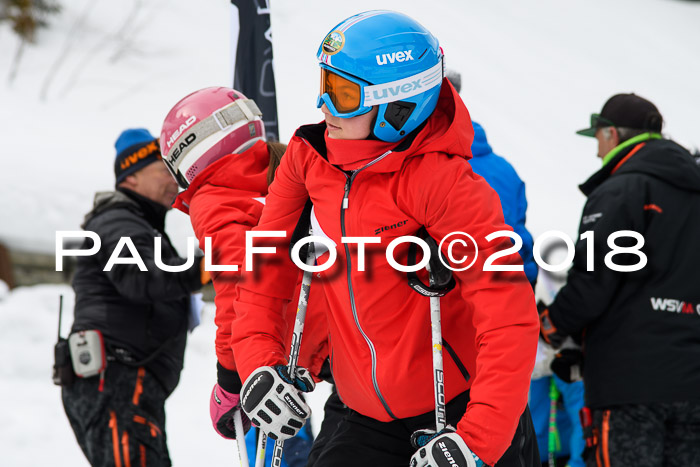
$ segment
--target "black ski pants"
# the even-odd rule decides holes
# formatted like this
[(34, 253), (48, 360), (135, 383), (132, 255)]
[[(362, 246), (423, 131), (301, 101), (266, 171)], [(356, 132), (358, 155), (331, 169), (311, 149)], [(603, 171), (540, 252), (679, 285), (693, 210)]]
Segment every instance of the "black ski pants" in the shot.
[(64, 408), (79, 445), (92, 467), (143, 466), (158, 467), (171, 465), (166, 443), (164, 405), (167, 394), (161, 384), (145, 369), (126, 366), (115, 361), (110, 361), (106, 369), (103, 388), (100, 392), (100, 380), (98, 376), (82, 379), (78, 377), (72, 385), (63, 387), (62, 396)]
[(595, 451), (587, 454), (587, 467), (687, 467), (700, 465), (700, 401), (676, 402), (623, 405), (593, 411), (593, 424), (597, 434), (598, 444)]
[[(314, 467), (354, 467), (361, 466), (406, 467), (410, 466), (410, 460), (415, 451), (410, 442), (411, 435), (414, 431), (435, 426), (434, 411), (419, 416), (387, 422), (381, 422), (348, 409), (347, 413), (337, 426), (336, 430), (313, 464)], [(495, 467), (533, 467), (541, 465), (535, 433), (529, 410), (526, 408), (519, 421), (511, 445)], [(448, 423), (455, 426), (465, 412), (468, 399), (468, 391), (447, 403)]]
[(306, 467), (315, 467), (318, 459), (321, 454), (325, 449), (327, 444), (331, 441), (333, 435), (345, 416), (349, 413), (349, 409), (344, 404), (339, 397), (334, 385), (332, 391), (324, 406), (324, 418), (318, 434), (315, 439), (307, 461)]

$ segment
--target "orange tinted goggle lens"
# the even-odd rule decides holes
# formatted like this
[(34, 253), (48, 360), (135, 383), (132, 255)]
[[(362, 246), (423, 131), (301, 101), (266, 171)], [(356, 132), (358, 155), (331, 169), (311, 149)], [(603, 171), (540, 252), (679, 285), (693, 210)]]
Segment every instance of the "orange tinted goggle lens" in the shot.
[(359, 109), (361, 101), (361, 89), (360, 85), (345, 78), (326, 69), (321, 68), (321, 88), (320, 95), (327, 93), (338, 112), (345, 113), (349, 113)]

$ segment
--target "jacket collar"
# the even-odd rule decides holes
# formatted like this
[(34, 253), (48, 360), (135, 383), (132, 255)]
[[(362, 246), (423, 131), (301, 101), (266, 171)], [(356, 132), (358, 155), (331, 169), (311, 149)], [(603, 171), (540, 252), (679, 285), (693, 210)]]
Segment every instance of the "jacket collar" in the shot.
[(638, 143), (647, 141), (653, 139), (662, 139), (662, 135), (658, 133), (644, 133), (628, 140), (620, 144), (603, 157), (603, 166), (607, 165), (611, 161), (621, 152), (630, 147), (637, 145)]
[(168, 209), (164, 206), (123, 187), (117, 187), (115, 192), (98, 192), (95, 196), (93, 208), (85, 217), (84, 221), (81, 227), (85, 228), (87, 222), (97, 215), (109, 210), (119, 208), (125, 208), (130, 210), (143, 218), (154, 228), (165, 236), (164, 228), (165, 218)]
[(632, 151), (636, 151), (638, 146), (643, 145), (652, 140), (657, 139), (661, 139), (661, 135), (657, 133), (644, 133), (628, 140), (622, 143), (609, 152), (603, 159), (603, 167), (592, 175), (583, 183), (578, 187), (586, 197), (612, 175), (623, 164), (627, 162), (628, 156), (633, 156)]

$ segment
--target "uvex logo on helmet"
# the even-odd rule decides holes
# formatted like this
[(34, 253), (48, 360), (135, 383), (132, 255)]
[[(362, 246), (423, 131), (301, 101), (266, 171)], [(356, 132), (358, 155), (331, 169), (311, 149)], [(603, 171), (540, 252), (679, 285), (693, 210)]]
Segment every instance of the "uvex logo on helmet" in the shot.
[(412, 50), (404, 50), (406, 51), (393, 52), (389, 54), (376, 55), (375, 57), (378, 65), (384, 65), (388, 63), (411, 61), (413, 60), (412, 54)]

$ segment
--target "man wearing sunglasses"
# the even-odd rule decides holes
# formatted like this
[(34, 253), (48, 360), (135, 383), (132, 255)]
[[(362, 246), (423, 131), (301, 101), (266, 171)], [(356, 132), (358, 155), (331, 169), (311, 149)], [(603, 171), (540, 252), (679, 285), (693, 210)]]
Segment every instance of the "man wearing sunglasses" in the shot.
[[(566, 284), (549, 307), (541, 310), (542, 334), (553, 346), (559, 346), (567, 334), (583, 340), (586, 405), (592, 410), (593, 420), (590, 441), (595, 447), (587, 458), (588, 465), (655, 467), (670, 465), (696, 465), (700, 455), (700, 295), (698, 267), (700, 256), (697, 240), (700, 236), (700, 170), (687, 150), (660, 135), (663, 120), (656, 106), (647, 100), (634, 94), (618, 94), (608, 100), (600, 113), (591, 115), (591, 126), (576, 133), (596, 138), (603, 167), (579, 187), (588, 198), (584, 208), (579, 233), (588, 237), (577, 244), (575, 259)], [(593, 251), (593, 261), (586, 255)]]
[[(310, 409), (295, 393), (311, 389), (302, 374), (287, 374), (282, 332), (293, 325), (280, 312), (292, 293), (297, 270), (288, 257), (289, 237), (308, 199), (313, 202), (312, 221), (314, 235), (324, 238), (337, 255), (333, 265), (314, 274), (310, 294), (319, 287), (326, 294), (331, 369), (340, 398), (350, 409), (314, 463), (314, 467), (395, 466), (534, 466), (540, 461), (527, 403), (527, 391), (534, 362), (539, 330), (533, 293), (517, 253), (506, 254), (497, 264), (516, 267), (496, 273), (485, 270), (485, 258), (513, 247), (508, 237), (485, 240), (493, 232), (507, 230), (498, 195), (469, 165), (473, 132), (468, 110), (453, 87), (443, 77), (443, 54), (436, 37), (410, 17), (391, 11), (369, 11), (345, 19), (326, 35), (317, 51), (322, 85), (316, 104), (325, 117), (323, 123), (301, 126), (291, 140), (269, 192), (259, 225), (253, 231), (285, 231), (287, 236), (266, 244), (277, 246), (274, 258), (266, 254), (251, 272), (243, 271), (234, 303), (235, 317), (231, 326), (233, 351), (243, 384), (241, 394), (243, 411), (272, 438), (287, 439), (303, 426)], [(387, 258), (389, 243), (415, 234), (424, 227), (434, 239), (448, 238), (440, 248), (453, 262), (456, 288), (440, 300), (444, 357), (444, 373), (432, 372), (430, 300), (411, 289), (405, 276)], [(407, 265), (408, 243), (399, 243), (392, 255), (397, 263)], [(474, 241), (450, 244), (450, 233), (469, 233)], [(436, 410), (435, 386), (447, 409)], [(317, 254), (319, 266), (329, 261), (329, 253)]]

